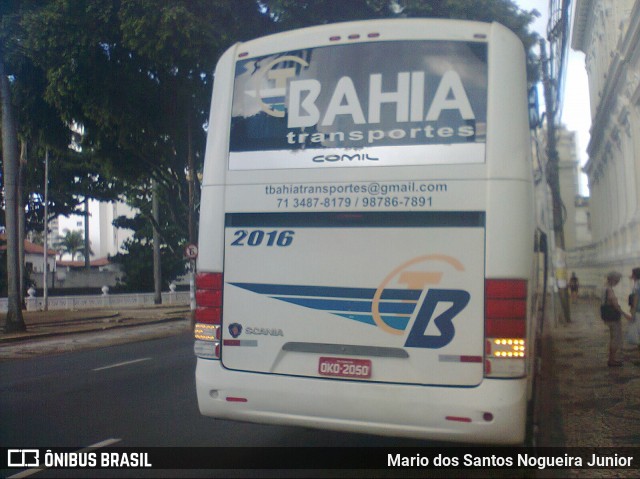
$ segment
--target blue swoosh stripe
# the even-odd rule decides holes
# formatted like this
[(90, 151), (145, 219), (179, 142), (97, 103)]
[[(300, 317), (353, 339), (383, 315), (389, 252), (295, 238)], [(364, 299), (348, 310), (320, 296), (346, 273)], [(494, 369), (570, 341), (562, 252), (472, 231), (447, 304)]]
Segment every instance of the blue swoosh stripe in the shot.
[[(267, 295), (292, 296), (312, 297), (335, 298), (363, 299), (372, 300), (377, 289), (369, 288), (358, 288), (315, 286), (287, 285), (248, 283), (229, 283), (229, 284), (257, 293)], [(380, 299), (387, 300), (395, 300), (418, 301), (422, 290), (395, 289), (385, 289)]]
[[(402, 330), (406, 329), (409, 319), (408, 315), (404, 317), (400, 316), (390, 316), (386, 315), (381, 317), (386, 324), (391, 327), (398, 330)], [(372, 325), (376, 325), (372, 315), (345, 314), (333, 313), (338, 316), (368, 324)]]
[[(252, 283), (228, 283), (228, 284), (285, 302), (312, 309), (329, 312), (334, 315), (371, 325), (376, 326), (372, 313), (373, 299), (377, 290), (370, 288), (358, 288), (315, 286), (287, 285)], [(379, 309), (383, 321), (392, 328), (399, 330), (405, 329), (420, 297), (421, 290), (385, 289), (382, 294)]]
[[(329, 299), (304, 298), (285, 297), (272, 296), (276, 299), (312, 309), (340, 312), (372, 312), (372, 301), (335, 300)], [(380, 302), (379, 307), (380, 313), (390, 313), (412, 315), (416, 303), (400, 303)]]

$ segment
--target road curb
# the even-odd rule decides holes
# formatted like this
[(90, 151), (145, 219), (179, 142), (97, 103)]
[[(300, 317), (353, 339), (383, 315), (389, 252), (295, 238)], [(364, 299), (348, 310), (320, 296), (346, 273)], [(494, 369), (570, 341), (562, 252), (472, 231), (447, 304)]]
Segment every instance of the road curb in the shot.
[[(146, 326), (152, 324), (158, 324), (176, 321), (185, 321), (189, 319), (188, 317), (173, 317), (171, 318), (164, 318), (148, 320), (132, 320), (128, 323), (112, 323), (96, 324), (97, 327), (85, 328), (69, 328), (62, 330), (44, 332), (22, 333), (12, 333), (12, 335), (7, 337), (0, 336), (0, 345), (5, 344), (14, 344), (27, 341), (43, 339), (74, 334), (81, 334), (101, 332), (110, 330), (135, 327), (140, 326)], [(105, 316), (98, 318), (92, 318), (95, 320), (114, 318), (120, 315), (120, 313), (113, 315)], [(90, 321), (90, 319), (83, 320), (82, 322)]]

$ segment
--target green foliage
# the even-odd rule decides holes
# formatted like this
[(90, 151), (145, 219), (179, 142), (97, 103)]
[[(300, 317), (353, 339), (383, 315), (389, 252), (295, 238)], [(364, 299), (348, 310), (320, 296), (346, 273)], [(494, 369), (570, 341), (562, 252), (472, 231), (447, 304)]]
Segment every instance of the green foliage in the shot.
[[(529, 52), (538, 38), (527, 29), (537, 12), (525, 12), (508, 0), (78, 0), (20, 1), (1, 2), (0, 47), (13, 80), (12, 91), (20, 126), (19, 133), (29, 150), (24, 189), (30, 228), (42, 229), (43, 160), (45, 148), (50, 149), (50, 207), (51, 215), (77, 213), (84, 197), (110, 200), (122, 195), (141, 212), (133, 224), (135, 235), (122, 258), (130, 285), (142, 284), (142, 276), (152, 283), (146, 259), (151, 250), (150, 178), (160, 184), (160, 200), (163, 216), (159, 224), (163, 245), (163, 276), (173, 278), (183, 266), (182, 248), (188, 237), (188, 217), (197, 213), (199, 185), (195, 184), (195, 199), (189, 196), (189, 183), (202, 169), (206, 136), (204, 125), (214, 128), (208, 121), (213, 69), (220, 54), (233, 43), (270, 33), (318, 24), (365, 19), (403, 17), (458, 18), (501, 22), (520, 36)], [(71, 123), (83, 124), (84, 134), (79, 138), (81, 152), (68, 150)], [(535, 57), (530, 53), (530, 81), (537, 79)]]
[(47, 83), (44, 92), (45, 99), (58, 110), (65, 122), (77, 121), (86, 127), (82, 147), (89, 149), (105, 163), (105, 172), (133, 184), (152, 175), (159, 181), (167, 183), (184, 180), (184, 167), (189, 144), (198, 157), (203, 157), (205, 131), (195, 125), (204, 125), (207, 120), (213, 67), (220, 52), (241, 35), (237, 25), (245, 26), (259, 15), (254, 2), (242, 1), (238, 2), (194, 0), (182, 1), (51, 0), (43, 8), (24, 17), (22, 24), (29, 34), (25, 41), (26, 50), (31, 60), (46, 72)]
[[(131, 229), (134, 233), (132, 238), (125, 243), (124, 248), (126, 252), (118, 254), (110, 259), (114, 262), (120, 264), (124, 274), (120, 289), (132, 292), (146, 292), (154, 290), (153, 273), (153, 218), (151, 204), (152, 186), (148, 184), (129, 195), (129, 205), (138, 210), (139, 214), (132, 218), (122, 216), (114, 219), (114, 226)], [(160, 209), (158, 225), (160, 233), (160, 243), (162, 271), (162, 289), (167, 290), (169, 283), (186, 272), (186, 263), (183, 257), (183, 248), (186, 243), (185, 232), (178, 221), (176, 208), (165, 202)], [(160, 196), (166, 198), (172, 194), (164, 190), (165, 186), (160, 185)]]
[(345, 21), (386, 18), (447, 18), (491, 22), (496, 21), (511, 29), (523, 42), (528, 59), (528, 77), (531, 84), (538, 81), (539, 74), (538, 59), (531, 50), (538, 42), (538, 34), (529, 30), (529, 25), (540, 15), (536, 10), (528, 11), (522, 10), (510, 0), (352, 0), (340, 2), (333, 0), (261, 0), (260, 2), (277, 26), (278, 30), (284, 30), (322, 24)]
[[(126, 241), (124, 246), (128, 253), (124, 254), (120, 253), (110, 259), (114, 262), (120, 264), (123, 271), (123, 284), (118, 285), (114, 291), (139, 292), (154, 292), (153, 259), (153, 250), (151, 244), (136, 239)], [(185, 263), (166, 247), (162, 247), (161, 251), (162, 273), (162, 290), (167, 291), (170, 283), (179, 276), (185, 273)]]
[(353, 0), (340, 2), (332, 0), (265, 0), (260, 2), (266, 10), (267, 14), (273, 19), (277, 26), (278, 30), (285, 30), (315, 25), (358, 20), (381, 18), (385, 18), (393, 15), (392, 4), (395, 2), (388, 0)]
[[(84, 133), (81, 138), (82, 153), (66, 159), (65, 164), (73, 164), (76, 184), (56, 183), (58, 189), (101, 199), (112, 199), (118, 191), (135, 203), (149, 199), (144, 191), (152, 177), (163, 187), (162, 208), (167, 210), (182, 238), (169, 245), (174, 252), (186, 235), (189, 216), (195, 217), (199, 188), (195, 186), (195, 198), (189, 196), (189, 178), (196, 178), (202, 166), (206, 136), (204, 126), (208, 120), (213, 68), (220, 53), (235, 41), (266, 30), (270, 22), (253, 0), (228, 1), (196, 0), (51, 0), (23, 13), (17, 28), (21, 33), (19, 63), (33, 69), (40, 81), (29, 82), (29, 91), (44, 101), (28, 111), (53, 111), (65, 127), (75, 121), (84, 126)], [(161, 232), (166, 239), (174, 237), (166, 230)], [(90, 167), (83, 172), (81, 166)]]
[(0, 39), (5, 57), (7, 70), (11, 77), (11, 93), (17, 119), (19, 143), (24, 147), (21, 155), (22, 175), (22, 200), (26, 207), (26, 228), (31, 231), (42, 231), (44, 223), (43, 213), (44, 179), (44, 162), (45, 150), (49, 151), (50, 174), (49, 209), (50, 218), (79, 212), (79, 206), (83, 196), (108, 200), (117, 197), (113, 181), (105, 181), (100, 175), (101, 168), (96, 163), (95, 159), (86, 153), (80, 154), (69, 149), (71, 132), (68, 124), (55, 106), (46, 100), (45, 92), (48, 82), (46, 71), (33, 61), (26, 46), (26, 39), (30, 38), (32, 32), (25, 28), (25, 18), (36, 15), (43, 6), (43, 2), (23, 0), (3, 3), (0, 26)]
[(82, 256), (84, 249), (84, 234), (80, 231), (73, 231), (65, 230), (65, 235), (58, 240), (54, 245), (55, 249), (63, 254), (71, 254), (71, 261), (74, 261), (77, 254), (80, 253)]

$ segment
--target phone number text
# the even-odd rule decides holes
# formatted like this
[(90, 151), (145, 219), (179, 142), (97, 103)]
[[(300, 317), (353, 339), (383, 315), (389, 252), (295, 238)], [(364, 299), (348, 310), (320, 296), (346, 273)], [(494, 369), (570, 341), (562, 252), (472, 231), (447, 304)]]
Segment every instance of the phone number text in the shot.
[(386, 196), (382, 197), (373, 196), (369, 197), (328, 197), (324, 198), (316, 197), (288, 198), (276, 198), (278, 208), (308, 209), (325, 208), (423, 208), (432, 206), (432, 196)]

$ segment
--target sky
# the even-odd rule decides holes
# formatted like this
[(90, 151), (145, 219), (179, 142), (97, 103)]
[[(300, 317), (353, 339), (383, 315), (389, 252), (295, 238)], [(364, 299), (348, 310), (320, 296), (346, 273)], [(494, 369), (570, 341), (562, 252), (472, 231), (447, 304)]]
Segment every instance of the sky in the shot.
[[(568, 130), (577, 132), (577, 153), (580, 163), (584, 166), (588, 159), (586, 151), (590, 138), (589, 131), (591, 124), (591, 117), (589, 101), (588, 80), (585, 65), (585, 54), (569, 49), (563, 105), (561, 120)], [(549, 13), (549, 0), (513, 0), (522, 9), (528, 11), (534, 9), (538, 10), (541, 15), (531, 27), (545, 39)], [(580, 194), (588, 195), (586, 175), (583, 174), (580, 183)], [(571, 11), (575, 5), (576, 0), (571, 0)], [(573, 23), (573, 14), (569, 22)], [(541, 105), (545, 104), (541, 96)]]

